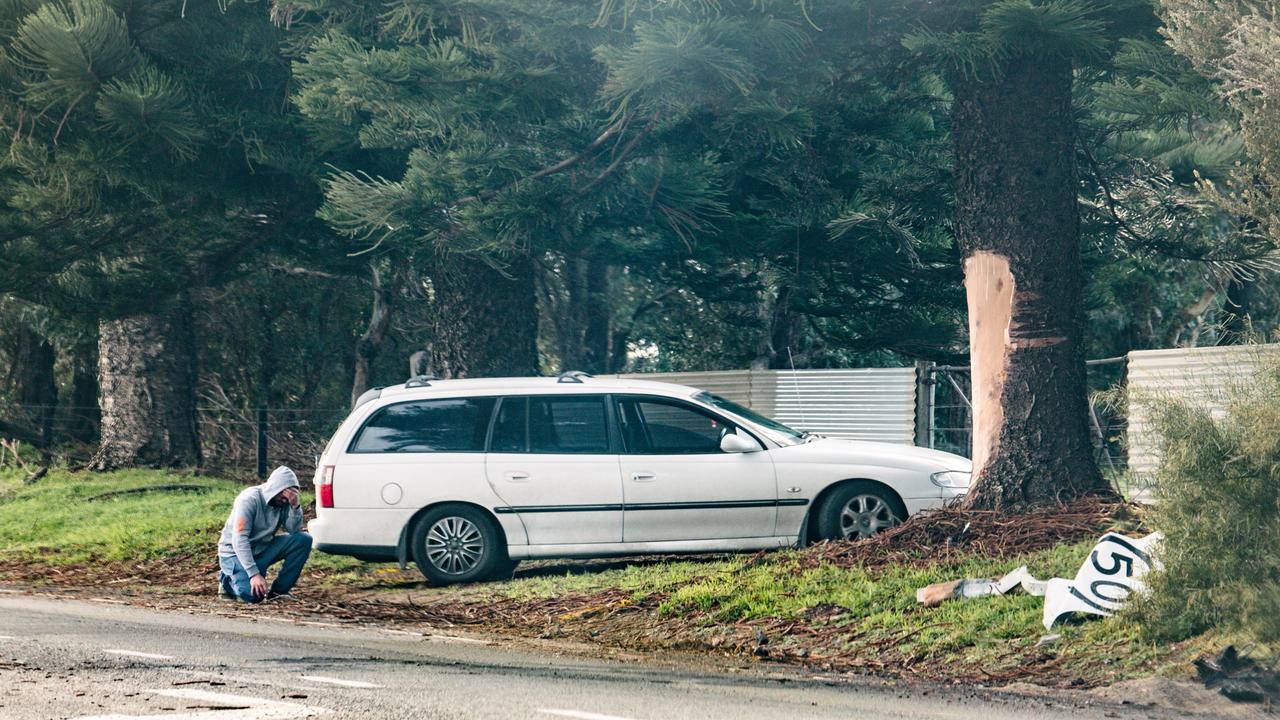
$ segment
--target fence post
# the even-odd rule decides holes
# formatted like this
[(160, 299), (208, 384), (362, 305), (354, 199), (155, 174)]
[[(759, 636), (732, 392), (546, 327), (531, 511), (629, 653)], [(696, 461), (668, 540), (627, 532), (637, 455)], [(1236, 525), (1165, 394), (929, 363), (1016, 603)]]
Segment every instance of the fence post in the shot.
[(267, 409), (261, 407), (257, 409), (257, 418), (256, 422), (257, 432), (256, 448), (257, 450), (257, 476), (261, 479), (267, 477), (267, 458), (268, 446), (267, 423)]
[(916, 361), (915, 406), (915, 418), (914, 440), (916, 446), (932, 447), (933, 405), (933, 361)]

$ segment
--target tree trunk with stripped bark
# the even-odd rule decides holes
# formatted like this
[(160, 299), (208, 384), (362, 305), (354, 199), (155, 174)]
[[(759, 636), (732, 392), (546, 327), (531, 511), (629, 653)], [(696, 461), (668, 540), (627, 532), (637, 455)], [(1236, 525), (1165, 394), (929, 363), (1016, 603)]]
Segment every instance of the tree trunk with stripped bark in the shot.
[(1089, 435), (1086, 375), (1083, 340), (1082, 271), (1079, 238), (1071, 62), (1013, 58), (996, 78), (953, 80), (954, 103), (952, 127), (956, 166), (956, 233), (963, 255), (968, 307), (973, 390), (973, 446), (974, 480), (967, 502), (970, 507), (1012, 511), (1111, 491), (1096, 467)]

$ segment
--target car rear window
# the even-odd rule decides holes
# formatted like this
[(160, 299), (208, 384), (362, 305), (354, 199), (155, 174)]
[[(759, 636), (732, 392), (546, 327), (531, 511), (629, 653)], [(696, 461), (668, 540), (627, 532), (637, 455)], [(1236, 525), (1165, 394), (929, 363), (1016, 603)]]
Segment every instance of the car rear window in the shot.
[(462, 398), (405, 402), (387, 406), (376, 412), (365, 424), (351, 445), (350, 453), (370, 453), (483, 452), (490, 418), (496, 398), (483, 398)]

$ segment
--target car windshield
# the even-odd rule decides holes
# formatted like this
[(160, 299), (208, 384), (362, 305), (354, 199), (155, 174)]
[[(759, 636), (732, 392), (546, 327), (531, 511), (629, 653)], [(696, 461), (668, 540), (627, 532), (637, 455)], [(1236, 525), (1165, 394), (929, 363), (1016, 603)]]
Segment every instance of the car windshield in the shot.
[(793, 445), (804, 441), (809, 434), (796, 430), (768, 417), (739, 404), (708, 392), (702, 391), (693, 396), (695, 400), (731, 413), (751, 422), (761, 430), (766, 432), (773, 439), (783, 445)]

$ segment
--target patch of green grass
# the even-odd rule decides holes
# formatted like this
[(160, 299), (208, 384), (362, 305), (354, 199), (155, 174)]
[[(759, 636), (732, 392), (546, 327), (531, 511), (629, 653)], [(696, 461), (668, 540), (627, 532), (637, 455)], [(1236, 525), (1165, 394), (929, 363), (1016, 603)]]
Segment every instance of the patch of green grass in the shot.
[[(24, 484), (25, 472), (0, 471), (0, 560), (34, 560), (54, 566), (88, 562), (141, 561), (175, 556), (204, 555), (214, 559), (221, 529), (235, 498), (246, 486), (235, 481), (164, 470), (130, 470), (108, 473), (73, 472), (55, 469), (35, 483)], [(359, 562), (314, 552), (308, 566), (314, 568), (345, 568)], [(311, 503), (311, 493), (302, 493), (303, 506)], [(171, 485), (191, 486), (195, 489), (164, 489)]]
[[(190, 553), (211, 552), (234, 497), (244, 487), (232, 481), (164, 471), (132, 470), (109, 473), (70, 472), (56, 469), (29, 486), (9, 472), (0, 477), (0, 558), (35, 559), (54, 565), (90, 561), (143, 560)], [(196, 489), (162, 490), (102, 496), (106, 494), (165, 485), (191, 486)]]

